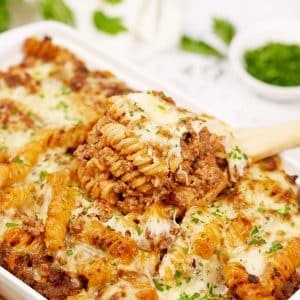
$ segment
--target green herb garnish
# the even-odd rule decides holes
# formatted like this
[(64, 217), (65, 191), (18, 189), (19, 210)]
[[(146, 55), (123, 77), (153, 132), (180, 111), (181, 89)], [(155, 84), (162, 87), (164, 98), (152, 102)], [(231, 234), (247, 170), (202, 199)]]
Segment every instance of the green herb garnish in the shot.
[(248, 157), (246, 153), (242, 152), (240, 148), (236, 145), (228, 154), (228, 158), (230, 159), (241, 160), (248, 160)]
[(259, 231), (259, 227), (256, 225), (255, 225), (252, 230), (250, 234), (250, 235), (254, 235), (258, 233)]
[(257, 236), (253, 237), (249, 242), (249, 245), (261, 245), (266, 243), (266, 240), (259, 236)]
[(180, 47), (181, 49), (188, 52), (200, 54), (200, 55), (211, 56), (219, 58), (224, 58), (224, 55), (212, 46), (210, 45), (206, 42), (202, 40), (197, 40), (185, 35), (181, 37)]
[(124, 1), (122, 0), (104, 0), (106, 3), (113, 4), (113, 5), (122, 3)]
[(69, 6), (62, 0), (39, 0), (39, 4), (41, 12), (45, 20), (46, 19), (54, 20), (73, 26), (75, 23), (74, 16), (73, 12)]
[(73, 254), (73, 250), (72, 249), (68, 249), (66, 252), (67, 256), (72, 256)]
[(48, 173), (46, 170), (42, 170), (39, 174), (39, 178), (41, 182), (42, 181), (47, 177)]
[(19, 226), (19, 224), (11, 222), (8, 222), (4, 225), (9, 228)]
[(269, 253), (271, 253), (279, 250), (283, 248), (283, 247), (280, 243), (276, 242), (273, 242), (268, 252)]
[(2, 32), (8, 30), (10, 25), (10, 16), (8, 8), (8, 1), (6, 0), (0, 0), (0, 32)]
[(245, 67), (248, 73), (257, 79), (270, 84), (280, 86), (300, 86), (300, 45), (296, 44), (287, 44), (271, 42), (261, 47), (247, 51), (244, 55)]
[(203, 298), (207, 296), (205, 296), (201, 298), (199, 297), (201, 297), (199, 293), (195, 293), (191, 295), (186, 294), (188, 293), (182, 292), (184, 293), (181, 293), (179, 298), (177, 299), (180, 300), (205, 300), (209, 298)]
[(157, 107), (161, 110), (165, 111), (166, 109), (166, 107), (162, 105), (158, 105)]
[(111, 17), (98, 10), (94, 12), (93, 19), (95, 27), (99, 30), (104, 32), (108, 34), (114, 35), (127, 31), (127, 29), (123, 24), (121, 18), (117, 17)]
[(141, 227), (137, 225), (135, 228), (135, 229), (139, 236), (140, 234), (141, 236), (142, 229), (141, 231)]
[(61, 110), (65, 112), (68, 110), (68, 106), (64, 101), (60, 101), (54, 108), (58, 110)]
[(236, 32), (235, 28), (233, 24), (227, 20), (220, 18), (214, 18), (213, 21), (213, 28), (216, 35), (223, 41), (228, 45), (230, 44)]
[(13, 160), (15, 163), (22, 164), (24, 163), (24, 160), (23, 160), (18, 157), (17, 157)]
[(276, 213), (281, 216), (287, 216), (289, 213), (291, 209), (288, 205), (285, 205), (284, 209), (280, 209), (276, 210)]
[(155, 278), (152, 280), (157, 290), (161, 291), (162, 292), (166, 290), (169, 290), (171, 287), (168, 285), (164, 285), (166, 284), (161, 283), (156, 279)]

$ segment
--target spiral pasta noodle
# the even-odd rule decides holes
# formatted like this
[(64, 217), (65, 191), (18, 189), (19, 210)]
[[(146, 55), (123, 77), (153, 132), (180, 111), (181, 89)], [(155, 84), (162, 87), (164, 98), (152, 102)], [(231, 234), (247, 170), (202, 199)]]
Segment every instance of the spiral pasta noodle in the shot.
[(244, 267), (237, 263), (228, 263), (225, 267), (224, 274), (224, 278), (227, 285), (234, 293), (236, 295), (242, 300), (250, 300), (254, 299), (259, 300), (275, 300), (275, 297), (273, 297), (269, 289), (265, 288), (256, 278), (254, 278), (254, 282), (250, 282), (249, 279), (250, 278)]
[(272, 253), (262, 278), (262, 282), (267, 289), (271, 291), (275, 291), (276, 293), (280, 294), (282, 288), (284, 284), (288, 279), (296, 270), (300, 265), (300, 237), (296, 237), (289, 240), (284, 248), (274, 253)]
[(204, 259), (208, 259), (213, 255), (220, 245), (221, 244), (222, 236), (222, 225), (217, 221), (219, 220), (214, 220), (208, 224), (205, 225), (203, 230), (198, 233), (193, 243), (193, 252), (197, 255), (201, 256)]
[(78, 266), (78, 272), (86, 278), (88, 279), (88, 287), (91, 288), (98, 288), (98, 289), (104, 286), (108, 281), (112, 279), (112, 269), (110, 264), (104, 259), (100, 257), (94, 257), (89, 261), (88, 261), (84, 264)]
[(47, 217), (45, 225), (45, 242), (47, 249), (51, 251), (55, 251), (64, 247), (67, 227), (71, 213), (75, 203), (75, 198), (76, 192), (71, 188), (65, 188), (62, 190), (56, 189), (53, 193), (51, 201), (48, 208)]
[(92, 244), (102, 249), (112, 256), (112, 257), (120, 259), (121, 263), (128, 264), (132, 262), (136, 256), (138, 252), (138, 248), (135, 242), (129, 238), (123, 237), (121, 233), (112, 230), (106, 227), (97, 221), (89, 221), (85, 222), (83, 231), (81, 235), (83, 239)]
[(36, 185), (32, 184), (10, 188), (5, 191), (0, 191), (0, 202), (2, 206), (6, 209), (12, 208), (19, 209), (23, 208), (24, 206), (29, 207), (34, 203), (35, 199), (35, 193), (37, 189)]
[(44, 246), (41, 237), (36, 237), (26, 232), (21, 228), (13, 228), (6, 230), (2, 244), (11, 248), (13, 251), (34, 254), (41, 253), (41, 252), (44, 248)]

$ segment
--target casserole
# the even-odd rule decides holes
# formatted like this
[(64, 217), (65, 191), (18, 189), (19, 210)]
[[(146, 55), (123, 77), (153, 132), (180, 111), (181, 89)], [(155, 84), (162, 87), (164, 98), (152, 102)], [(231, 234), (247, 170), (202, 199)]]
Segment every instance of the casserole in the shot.
[[(4, 34), (1, 40), (2, 44), (7, 46), (7, 48), (2, 48), (0, 52), (0, 57), (4, 57), (2, 61), (5, 61), (6, 67), (12, 64), (20, 57), (18, 51), (13, 51), (21, 48), (21, 44), (26, 37), (34, 35), (43, 36), (50, 32), (54, 39), (54, 42), (66, 47), (75, 53), (93, 67), (104, 67), (114, 72), (132, 86), (136, 88), (149, 90), (149, 88), (163, 90), (168, 94), (177, 99), (179, 104), (184, 106), (193, 107), (193, 103), (178, 92), (147, 79), (142, 73), (142, 72), (124, 64), (117, 62), (105, 52), (94, 49), (86, 43), (84, 48), (77, 46), (83, 43), (72, 30), (61, 25), (47, 22), (33, 25)], [(3, 275), (1, 278), (3, 285), (1, 285), (1, 293), (9, 299), (42, 299), (40, 296), (18, 280), (14, 280), (12, 275), (1, 269)], [(18, 288), (14, 289), (9, 288), (14, 281)], [(15, 39), (21, 36), (22, 38), (20, 42), (16, 42)], [(205, 111), (198, 106), (197, 107), (197, 111)], [(9, 44), (8, 40), (15, 41)], [(294, 170), (296, 170), (296, 166), (292, 166)]]

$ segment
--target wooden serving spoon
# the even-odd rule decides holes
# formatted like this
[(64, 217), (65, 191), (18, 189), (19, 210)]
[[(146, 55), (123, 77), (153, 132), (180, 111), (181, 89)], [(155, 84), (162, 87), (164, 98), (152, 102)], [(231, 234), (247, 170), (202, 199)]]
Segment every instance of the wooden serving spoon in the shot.
[(254, 162), (262, 159), (279, 153), (285, 150), (293, 148), (300, 147), (300, 119), (299, 119), (267, 127), (255, 128), (242, 128), (233, 130), (233, 134), (237, 142), (249, 157), (251, 162)]

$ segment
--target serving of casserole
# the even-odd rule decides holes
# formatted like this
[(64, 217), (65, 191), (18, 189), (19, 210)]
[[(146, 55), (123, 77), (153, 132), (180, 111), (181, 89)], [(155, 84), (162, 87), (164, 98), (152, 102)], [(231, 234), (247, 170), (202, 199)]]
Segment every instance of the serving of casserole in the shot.
[(138, 90), (119, 79), (109, 71), (93, 69), (69, 50), (55, 43), (48, 37), (31, 37), (25, 39), (22, 46), (23, 58), (0, 74), (0, 265), (48, 299), (173, 299), (178, 300), (243, 299), (287, 299), (299, 288), (300, 276), (296, 269), (300, 266), (300, 227), (299, 190), (296, 182), (297, 176), (286, 175), (278, 155), (253, 163), (239, 145), (232, 142), (223, 122), (209, 116), (177, 107), (173, 99), (161, 92)]

